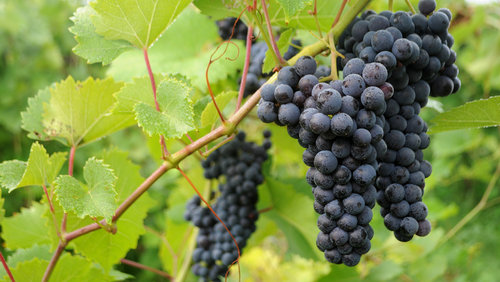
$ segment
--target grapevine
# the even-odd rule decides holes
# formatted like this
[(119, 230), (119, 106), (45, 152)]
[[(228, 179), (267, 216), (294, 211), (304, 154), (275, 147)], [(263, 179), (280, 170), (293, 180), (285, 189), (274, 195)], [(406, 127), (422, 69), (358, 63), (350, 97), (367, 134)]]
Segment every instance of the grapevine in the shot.
[[(45, 87), (27, 101), (28, 107), (21, 113), (22, 127), (33, 141), (27, 159), (0, 162), (0, 186), (9, 192), (40, 188), (24, 207), (5, 217), (0, 209), (3, 245), (1, 256), (5, 281), (115, 281), (127, 279), (131, 268), (149, 272), (135, 278), (145, 281), (155, 274), (172, 281), (216, 281), (268, 279), (261, 266), (279, 261), (271, 279), (283, 281), (289, 279), (330, 280), (340, 267), (355, 272), (363, 279), (385, 261), (378, 256), (387, 250), (380, 243), (384, 239), (388, 247), (439, 241), (433, 248), (439, 248), (491, 202), (487, 201), (500, 172), (497, 168), (479, 204), (443, 238), (437, 212), (426, 194), (435, 184), (430, 151), (432, 132), (465, 128), (452, 112), (461, 113), (469, 127), (496, 126), (491, 104), (466, 104), (436, 117), (436, 125), (428, 124), (427, 108), (438, 109), (444, 99), (463, 99), (458, 93), (467, 83), (457, 64), (463, 67), (451, 28), (465, 18), (437, 5), (436, 0), (420, 0), (414, 8), (410, 1), (387, 1), (388, 11), (369, 10), (371, 0), (345, 1), (236, 1), (187, 0), (171, 1), (125, 1), (95, 0), (75, 10), (69, 30), (76, 42), (72, 52), (89, 64), (109, 65), (94, 77), (78, 80), (71, 75)], [(482, 123), (467, 116), (467, 110), (475, 107)], [(137, 255), (158, 242), (147, 259)], [(1, 52), (0, 64), (5, 64), (11, 55)], [(401, 279), (412, 280), (414, 274), (400, 273)], [(381, 228), (386, 228), (391, 240), (385, 238)], [(64, 72), (83, 77), (73, 69)], [(304, 275), (294, 275), (301, 267)], [(23, 226), (33, 225), (33, 232)]]

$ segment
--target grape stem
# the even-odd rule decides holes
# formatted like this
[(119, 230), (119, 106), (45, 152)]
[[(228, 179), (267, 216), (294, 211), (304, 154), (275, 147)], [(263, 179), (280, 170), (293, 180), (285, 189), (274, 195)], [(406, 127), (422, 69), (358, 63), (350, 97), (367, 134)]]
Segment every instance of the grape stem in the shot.
[(334, 21), (331, 26), (332, 29), (336, 24), (337, 24), (340, 19), (341, 16), (343, 12), (345, 7), (348, 0), (343, 0), (343, 1)]
[(253, 28), (250, 24), (248, 27), (246, 42), (246, 46), (245, 63), (244, 65), (242, 77), (239, 90), (237, 103), (235, 111), (238, 111), (241, 105), (245, 90), (246, 83), (249, 66), (251, 57), (252, 39), (253, 33)]
[[(236, 130), (236, 126), (246, 117), (259, 102), (261, 89), (258, 89), (243, 105), (240, 109), (231, 116), (226, 123), (224, 123), (199, 139), (188, 145), (179, 151), (167, 157), (163, 164), (156, 170), (130, 195), (125, 200), (117, 209), (111, 223), (115, 223), (128, 208), (133, 204), (164, 174), (169, 170), (177, 167), (180, 162), (189, 156), (210, 143), (224, 136), (229, 136)], [(62, 252), (67, 244), (74, 239), (100, 229), (99, 223), (92, 223), (68, 233), (62, 233), (63, 240), (60, 240), (57, 249), (52, 258), (47, 268), (42, 281), (48, 281), (49, 278)], [(331, 31), (336, 38), (341, 34), (346, 27), (356, 16), (371, 0), (358, 0)], [(287, 62), (292, 65), (302, 56), (314, 56), (328, 49), (327, 44), (322, 40), (305, 47), (295, 56)], [(274, 83), (278, 77), (275, 73), (266, 83)], [(106, 226), (106, 222), (102, 219), (101, 223)]]
[[(146, 48), (144, 49), (143, 50), (144, 58), (147, 69), (151, 84), (152, 88), (155, 105), (156, 110), (160, 113), (161, 111), (157, 98), (157, 91), (155, 79), (151, 66), (148, 54), (148, 49)], [(164, 160), (166, 158), (165, 157), (169, 155), (169, 153), (167, 149), (165, 139), (163, 135), (160, 135), (160, 141), (162, 149), (162, 156)]]
[(496, 170), (494, 174), (490, 180), (488, 186), (483, 194), (481, 199), (477, 205), (464, 217), (450, 230), (447, 233), (438, 244), (443, 244), (451, 238), (473, 218), (481, 211), (486, 208), (488, 203), (488, 199), (500, 176), (500, 161), (497, 166)]
[(15, 280), (11, 272), (9, 267), (8, 266), (2, 253), (0, 251), (0, 259), (5, 270), (9, 277), (12, 282), (15, 282)]
[(407, 5), (410, 9), (413, 14), (417, 14), (416, 10), (415, 9), (409, 0), (405, 0), (405, 1)]
[(262, 8), (264, 16), (266, 22), (266, 26), (271, 46), (271, 48), (273, 51), (276, 62), (280, 67), (285, 66), (287, 65), (287, 61), (281, 56), (278, 46), (277, 46), (275, 38), (274, 38), (271, 24), (265, 0), (261, 0)]
[(119, 261), (123, 264), (124, 264), (137, 268), (149, 271), (154, 273), (167, 279), (171, 281), (175, 279), (172, 276), (165, 272), (136, 262), (126, 259), (122, 259)]
[[(321, 30), (320, 24), (317, 15), (317, 0), (314, 0), (313, 9), (314, 10), (307, 12), (311, 15), (312, 15), (315, 21), (316, 26), (318, 30), (320, 38), (321, 37), (323, 37)], [(346, 1), (348, 0), (343, 0)]]
[(393, 0), (388, 0), (388, 7), (389, 11), (391, 11), (392, 13), (393, 9)]

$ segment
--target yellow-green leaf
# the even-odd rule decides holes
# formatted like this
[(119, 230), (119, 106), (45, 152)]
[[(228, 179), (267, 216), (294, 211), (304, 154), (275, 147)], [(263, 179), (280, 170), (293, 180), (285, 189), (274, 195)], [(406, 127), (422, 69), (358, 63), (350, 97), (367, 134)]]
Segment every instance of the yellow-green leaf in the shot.
[[(202, 127), (208, 126), (213, 124), (220, 118), (218, 114), (214, 105), (213, 101), (210, 101), (207, 105), (203, 111), (201, 115), (201, 123)], [(216, 103), (222, 112), (229, 102), (234, 98), (238, 96), (238, 92), (234, 91), (225, 92), (220, 94), (215, 97)]]
[(144, 49), (149, 47), (163, 32), (167, 28), (192, 0), (98, 0), (90, 3), (97, 13), (92, 19), (97, 32), (106, 38), (112, 40), (125, 40), (137, 47)]

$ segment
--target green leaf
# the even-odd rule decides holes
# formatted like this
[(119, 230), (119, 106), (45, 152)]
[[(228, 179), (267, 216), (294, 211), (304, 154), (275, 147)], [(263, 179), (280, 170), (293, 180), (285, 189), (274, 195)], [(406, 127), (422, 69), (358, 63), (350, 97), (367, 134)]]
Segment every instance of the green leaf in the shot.
[(312, 0), (276, 0), (281, 6), (283, 8), (287, 23), (290, 19), (290, 17), (294, 16), (300, 11), (306, 7), (307, 5), (312, 3)]
[(68, 29), (73, 33), (78, 44), (73, 49), (74, 53), (81, 57), (85, 58), (89, 64), (101, 62), (104, 65), (108, 64), (125, 51), (130, 49), (133, 47), (127, 41), (119, 40), (108, 40), (96, 33), (95, 28), (90, 18), (98, 14), (89, 5), (79, 8), (78, 8), (71, 20), (73, 21), (74, 25)]
[(17, 160), (12, 160), (10, 161), (5, 161), (0, 164), (0, 185), (4, 187), (10, 191), (16, 188), (20, 182), (22, 178), (27, 166), (26, 162), (24, 162)]
[(125, 40), (142, 49), (148, 48), (164, 31), (169, 26), (192, 0), (99, 0), (90, 3), (98, 15), (91, 18), (96, 28), (96, 32), (111, 40)]
[[(115, 95), (117, 102), (115, 109), (113, 111), (117, 113), (130, 114), (134, 114), (134, 107), (141, 102), (150, 105), (154, 105), (154, 98), (150, 80), (149, 76), (145, 76), (138, 78), (133, 78), (133, 81), (124, 85)], [(155, 80), (158, 84), (167, 77), (163, 75), (155, 75)]]
[[(151, 66), (155, 73), (179, 73), (190, 78), (193, 86), (203, 91), (207, 90), (205, 71), (220, 38), (217, 32), (217, 27), (209, 17), (200, 14), (189, 7), (178, 18), (153, 45), (149, 51)], [(214, 58), (219, 56), (227, 49), (226, 53), (218, 60), (211, 64), (208, 76), (209, 81), (213, 84), (224, 81), (235, 76), (244, 63), (245, 46), (241, 40), (235, 40), (234, 44), (222, 45)], [(147, 70), (144, 65), (144, 56), (142, 50), (133, 50), (122, 53), (111, 65), (107, 73), (117, 80), (126, 81), (132, 81), (132, 78), (147, 75)]]
[(58, 174), (65, 161), (66, 153), (56, 153), (51, 156), (49, 156), (44, 147), (35, 141), (32, 145), (27, 163), (18, 161), (8, 161), (0, 164), (0, 183), (11, 192), (17, 188), (21, 187), (37, 185), (40, 186), (51, 183)]
[(161, 112), (158, 112), (153, 104), (140, 103), (135, 106), (136, 118), (139, 124), (149, 135), (160, 134), (167, 138), (178, 138), (194, 128), (194, 116), (192, 103), (189, 97), (191, 90), (188, 86), (181, 82), (174, 79), (166, 79), (161, 82), (157, 91), (157, 99)]
[(50, 250), (50, 245), (40, 245), (36, 244), (29, 248), (22, 248), (16, 249), (14, 253), (8, 257), (7, 261), (8, 265), (12, 268), (16, 267), (18, 263), (31, 260), (35, 258), (42, 260), (50, 261), (53, 254)]
[(223, 19), (227, 17), (238, 17), (242, 10), (245, 8), (244, 3), (236, 0), (193, 0), (196, 7), (200, 9), (202, 13), (211, 17), (216, 20)]
[[(76, 256), (72, 256), (65, 252), (60, 258), (50, 278), (53, 281), (63, 282), (78, 281), (113, 281), (112, 276), (104, 273), (98, 266), (94, 265), (89, 261), (82, 257)], [(38, 258), (34, 258), (29, 261), (25, 261), (17, 264), (15, 268), (11, 269), (13, 275), (17, 281), (41, 281), (49, 262), (48, 260), (41, 260)], [(10, 279), (5, 275), (2, 281), (10, 281)]]
[[(298, 2), (302, 5), (306, 2), (310, 3), (313, 1), (297, 0), (270, 0), (268, 10), (270, 17), (271, 24), (274, 25), (290, 28), (310, 30), (317, 30), (316, 22), (313, 15), (309, 14), (308, 11), (312, 9), (312, 5), (308, 8), (303, 7), (293, 15), (287, 16), (287, 11), (281, 7), (278, 1), (288, 2), (289, 3)], [(317, 0), (317, 17), (321, 30), (326, 32), (330, 29), (342, 1), (321, 0)], [(293, 7), (291, 7), (292, 11)]]
[[(117, 234), (112, 234), (101, 229), (78, 238), (73, 241), (76, 252), (98, 263), (107, 271), (122, 258), (125, 257), (128, 251), (137, 247), (137, 242), (139, 238), (145, 231), (143, 222), (147, 215), (147, 211), (155, 204), (148, 194), (144, 194), (134, 203), (134, 207), (127, 210), (116, 223), (117, 230)], [(114, 150), (104, 153), (102, 157), (105, 163), (110, 165), (117, 177), (115, 188), (117, 192), (118, 202), (122, 202), (144, 181), (139, 172), (140, 167), (131, 163), (127, 157), (127, 153)], [(91, 219), (87, 219), (81, 224), (87, 224), (92, 223)]]
[(377, 265), (371, 269), (367, 278), (367, 280), (372, 281), (385, 281), (396, 278), (399, 275), (403, 273), (404, 269), (399, 265), (392, 261), (388, 260)]
[(49, 223), (48, 218), (44, 218), (43, 215), (48, 206), (35, 202), (29, 209), (23, 208), (20, 213), (14, 215), (14, 216), (5, 218), (2, 223), (2, 236), (5, 241), (5, 246), (10, 249), (23, 248), (29, 248), (36, 244), (42, 245), (45, 244), (50, 244), (50, 237), (45, 236), (48, 232), (48, 225)]
[(296, 207), (312, 207), (313, 204), (311, 199), (304, 195), (298, 194), (295, 192), (292, 185), (286, 185), (267, 176), (265, 185), (270, 197), (270, 205), (273, 207), (271, 211), (264, 214), (264, 216), (268, 216), (276, 223), (286, 236), (290, 247), (290, 251), (306, 258), (317, 259), (319, 256), (319, 251), (317, 250), (315, 240), (319, 231), (316, 225), (317, 218), (312, 208), (308, 209), (299, 209)]
[[(202, 127), (212, 125), (220, 118), (212, 101), (210, 101), (207, 105), (203, 111), (201, 115), (201, 123)], [(221, 112), (224, 110), (224, 109), (233, 98), (238, 96), (238, 92), (234, 91), (230, 91), (219, 94), (215, 98), (216, 102)]]
[[(277, 44), (280, 54), (282, 54), (283, 55), (287, 50), (293, 34), (294, 29), (286, 29), (280, 36), (279, 41), (278, 39)], [(274, 58), (272, 49), (268, 49), (266, 52), (265, 57), (262, 68), (262, 72), (264, 73), (268, 73), (272, 71), (273, 67), (280, 64), (278, 63), (280, 62), (276, 62)]]
[(50, 140), (51, 138), (47, 133), (43, 124), (43, 103), (49, 103), (50, 99), (50, 88), (48, 87), (41, 90), (39, 90), (36, 96), (28, 99), (28, 107), (25, 111), (21, 113), (22, 119), (22, 128), (28, 132), (28, 137), (37, 140)]
[(434, 118), (431, 122), (433, 125), (430, 129), (430, 133), (434, 133), (453, 130), (478, 128), (491, 127), (500, 125), (500, 96), (487, 99), (470, 102), (446, 112), (440, 114)]
[(94, 158), (90, 158), (86, 163), (83, 169), (83, 173), (86, 184), (82, 183), (73, 177), (68, 175), (59, 176), (55, 182), (55, 191), (58, 201), (66, 212), (73, 211), (81, 218), (86, 216), (95, 217), (103, 217), (109, 224), (117, 206), (116, 197), (115, 184), (117, 179), (109, 165), (104, 164), (102, 160), (98, 160)]
[(134, 124), (133, 115), (113, 114), (112, 110), (115, 105), (115, 99), (112, 94), (116, 92), (122, 87), (122, 83), (115, 82), (110, 78), (103, 80), (90, 78), (83, 82), (75, 81), (71, 76), (59, 83), (53, 88), (51, 88), (51, 96), (50, 103), (44, 105), (44, 126), (51, 136), (63, 137), (69, 145), (77, 145), (90, 142), (124, 128)]

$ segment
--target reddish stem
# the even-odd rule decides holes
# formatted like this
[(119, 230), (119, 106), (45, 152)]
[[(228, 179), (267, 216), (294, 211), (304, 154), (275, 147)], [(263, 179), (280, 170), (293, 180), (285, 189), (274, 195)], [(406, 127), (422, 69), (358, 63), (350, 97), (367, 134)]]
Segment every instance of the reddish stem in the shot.
[(333, 23), (332, 24), (331, 28), (332, 28), (337, 24), (340, 19), (341, 15), (342, 14), (348, 0), (343, 0), (340, 8)]
[(238, 99), (235, 112), (236, 111), (238, 111), (241, 105), (245, 89), (247, 76), (251, 57), (252, 38), (253, 34), (253, 27), (248, 25), (248, 29), (246, 41), (246, 51), (245, 62), (243, 71), (242, 78), (238, 95)]
[(280, 66), (284, 66), (288, 64), (287, 63), (281, 55), (275, 39), (273, 35), (272, 28), (265, 0), (261, 0), (264, 14), (265, 17), (267, 30), (270, 38), (269, 40), (271, 41), (271, 46), (279, 61), (280, 62), (278, 62)]
[(207, 87), (213, 103), (222, 122), (223, 123), (225, 123), (225, 119), (215, 100), (215, 96), (211, 87), (208, 76), (209, 70), (210, 67), (213, 62), (214, 61), (210, 60), (207, 66), (205, 75)]
[(3, 266), (9, 277), (12, 282), (15, 282), (15, 280), (8, 266), (2, 253), (0, 251), (0, 259), (3, 265)]
[(155, 105), (157, 111), (160, 111), (160, 107), (158, 102), (157, 99), (157, 92), (155, 79), (152, 70), (149, 59), (148, 53), (148, 49), (146, 48), (144, 49), (143, 50), (144, 58), (146, 65), (148, 73), (150, 79), (153, 92), (154, 99)]
[[(159, 112), (161, 111), (157, 98), (157, 91), (155, 79), (151, 66), (148, 54), (148, 49), (146, 48), (144, 49), (143, 50), (144, 58), (147, 69), (151, 84), (153, 92), (154, 101), (156, 110)], [(165, 139), (163, 135), (160, 135), (160, 141), (162, 148), (162, 155), (164, 159), (169, 153), (167, 149)]]
[(70, 150), (70, 154), (68, 164), (68, 174), (71, 176), (73, 176), (74, 165), (74, 161), (76, 149), (76, 145), (73, 145)]
[[(73, 145), (70, 150), (70, 154), (68, 162), (68, 174), (71, 176), (73, 176), (74, 170), (74, 162), (76, 150), (76, 145)], [(67, 221), (67, 214), (66, 211), (63, 215), (62, 221), (61, 224), (61, 232), (63, 235), (66, 231)]]
[(270, 211), (274, 208), (272, 207), (273, 206), (262, 209), (257, 212), (260, 214), (265, 213)]
[(64, 250), (66, 243), (64, 243), (61, 241), (59, 241), (59, 243), (55, 252), (46, 270), (42, 279), (42, 282), (44, 282), (48, 281), (54, 269), (59, 258)]
[(55, 212), (51, 199), (48, 193), (48, 191), (45, 184), (43, 184), (42, 187), (47, 198), (50, 208), (52, 214), (56, 213)]
[(168, 279), (172, 281), (175, 278), (163, 271), (147, 266), (144, 265), (130, 260), (125, 259), (121, 259), (120, 262), (124, 264), (130, 265), (130, 266), (145, 270), (152, 272), (158, 275)]
[(180, 167), (178, 166), (177, 168), (178, 170), (188, 182), (190, 185), (195, 191), (200, 198), (205, 204), (209, 209), (211, 212), (224, 227), (225, 229), (231, 237), (237, 249), (238, 254), (238, 258), (231, 264), (226, 273), (226, 279), (229, 272), (231, 266), (236, 263), (238, 264), (238, 270), (240, 273), (240, 267), (239, 262), (240, 256), (241, 256), (239, 247), (237, 242), (233, 236), (229, 229), (226, 225), (220, 218), (216, 212), (212, 209), (211, 205), (207, 202), (199, 191), (195, 186), (194, 184)]

